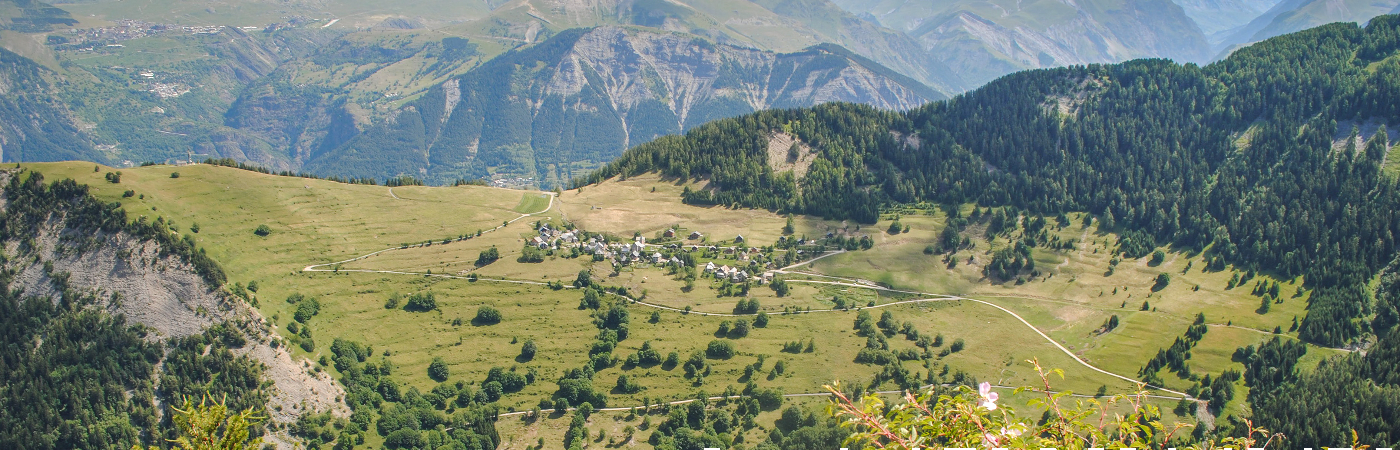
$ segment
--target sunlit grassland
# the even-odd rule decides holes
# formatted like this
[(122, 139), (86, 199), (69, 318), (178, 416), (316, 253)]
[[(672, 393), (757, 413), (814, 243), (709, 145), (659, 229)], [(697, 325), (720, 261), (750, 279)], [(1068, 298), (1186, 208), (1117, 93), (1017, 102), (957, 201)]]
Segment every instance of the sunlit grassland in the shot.
[[(679, 203), (680, 185), (643, 177), (563, 192), (550, 209), (549, 194), (481, 187), (368, 186), (271, 175), (207, 165), (124, 168), (119, 185), (102, 178), (114, 169), (83, 163), (24, 164), (51, 179), (70, 177), (87, 184), (103, 200), (120, 202), (133, 217), (164, 218), (180, 233), (192, 235), (228, 272), (230, 283), (258, 282), (259, 309), (284, 335), (292, 307), (282, 300), (295, 292), (318, 298), (323, 311), (309, 322), (317, 349), (299, 354), (318, 361), (336, 337), (368, 343), (395, 366), (395, 379), (424, 391), (437, 384), (425, 375), (430, 360), (442, 356), (451, 369), (452, 379), (479, 383), (492, 367), (537, 370), (537, 382), (502, 399), (502, 409), (527, 410), (549, 397), (563, 371), (584, 365), (597, 330), (589, 310), (579, 310), (580, 291), (498, 280), (571, 283), (582, 269), (603, 285), (622, 288), (649, 303), (698, 312), (730, 313), (740, 298), (718, 295), (715, 281), (702, 276), (691, 289), (666, 269), (643, 264), (614, 269), (609, 263), (554, 255), (539, 263), (516, 262), (537, 221), (560, 224), (567, 220), (584, 229), (626, 238), (636, 233), (650, 237), (673, 226), (707, 236), (690, 244), (730, 241), (741, 233), (751, 245), (770, 245), (780, 236), (787, 217), (767, 211), (693, 207)], [(1076, 250), (1034, 252), (1042, 278), (994, 284), (981, 278), (980, 265), (1008, 240), (975, 238), (977, 249), (959, 252), (960, 264), (949, 270), (940, 256), (923, 253), (944, 223), (943, 213), (902, 215), (909, 233), (888, 234), (889, 221), (864, 226), (796, 216), (796, 236), (818, 237), (836, 229), (873, 236), (875, 248), (834, 255), (801, 269), (833, 276), (877, 281), (895, 288), (989, 300), (1018, 314), (1092, 365), (1130, 377), (1158, 350), (1183, 333), (1198, 311), (1214, 326), (1193, 352), (1192, 368), (1200, 373), (1220, 373), (1235, 348), (1268, 339), (1274, 325), (1287, 329), (1293, 315), (1301, 315), (1305, 298), (1290, 298), (1297, 285), (1284, 282), (1285, 301), (1264, 316), (1254, 313), (1259, 301), (1244, 288), (1224, 289), (1231, 272), (1201, 272), (1201, 257), (1172, 252), (1161, 266), (1149, 266), (1145, 260), (1123, 260), (1111, 276), (1105, 276), (1114, 236), (1074, 224), (1052, 232), (1082, 241)], [(644, 397), (677, 400), (744, 386), (743, 371), (762, 354), (766, 363), (753, 382), (789, 393), (818, 392), (833, 380), (868, 385), (880, 368), (852, 362), (866, 342), (852, 327), (858, 308), (922, 297), (867, 288), (795, 282), (825, 278), (793, 274), (790, 295), (781, 298), (767, 286), (753, 286), (749, 293), (771, 317), (769, 325), (733, 342), (739, 354), (727, 360), (710, 360), (713, 372), (698, 385), (678, 368), (616, 366), (599, 371), (593, 383), (607, 391), (624, 372), (646, 389), (638, 394), (611, 393), (609, 406), (633, 406)], [(1028, 359), (1066, 372), (1055, 387), (1088, 394), (1105, 385), (1109, 393), (1132, 392), (1135, 385), (1086, 369), (1006, 312), (976, 302), (954, 300), (871, 308), (874, 318), (887, 310), (925, 335), (944, 335), (944, 348), (961, 338), (967, 348), (932, 360), (930, 369), (917, 360), (902, 363), (921, 379), (931, 370), (962, 371), (979, 380), (1012, 386), (1039, 384)], [(683, 359), (716, 339), (720, 323), (741, 318), (705, 316), (632, 305), (630, 335), (613, 354), (621, 361), (649, 340), (664, 355), (674, 350)], [(534, 443), (537, 432), (558, 443), (568, 420), (548, 420), (536, 426), (505, 418), (501, 431), (515, 449)], [(433, 291), (439, 310), (418, 313), (384, 307), (390, 295)], [(502, 310), (503, 323), (476, 327), (470, 321), (485, 304)], [(853, 310), (782, 315), (789, 308), (818, 310), (834, 308), (838, 297)], [(502, 253), (499, 261), (476, 267), (479, 252), (494, 246)], [(1151, 294), (1152, 278), (1162, 271), (1174, 275), (1167, 289)], [(812, 353), (784, 353), (784, 342), (811, 340)], [(527, 339), (540, 345), (535, 360), (516, 360)], [(1112, 314), (1120, 315), (1121, 327), (1104, 335), (1095, 331)], [(888, 338), (892, 350), (915, 348), (912, 342), (897, 334)], [(1164, 373), (1170, 388), (1183, 389), (1190, 383)], [(775, 362), (782, 360), (788, 372), (769, 377)], [(273, 230), (266, 238), (252, 233), (261, 224)], [(337, 265), (333, 263), (388, 249), (377, 255)], [(331, 272), (304, 272), (302, 268), (318, 264)], [(622, 428), (609, 414), (600, 426)], [(733, 256), (720, 256), (715, 264), (734, 264)], [(529, 212), (537, 214), (490, 231)], [(1157, 310), (1139, 311), (1143, 299)], [(409, 274), (354, 272), (395, 271)]]

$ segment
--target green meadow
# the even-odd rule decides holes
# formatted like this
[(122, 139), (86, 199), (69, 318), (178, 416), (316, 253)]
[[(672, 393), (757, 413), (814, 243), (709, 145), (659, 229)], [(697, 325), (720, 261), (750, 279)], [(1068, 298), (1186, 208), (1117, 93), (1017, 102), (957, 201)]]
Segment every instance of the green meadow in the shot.
[[(588, 350), (597, 333), (592, 310), (580, 308), (581, 292), (568, 285), (584, 270), (601, 286), (627, 289), (631, 331), (612, 353), (620, 362), (647, 342), (663, 355), (676, 351), (682, 360), (716, 340), (733, 344), (733, 357), (707, 359), (711, 373), (700, 382), (678, 367), (617, 365), (597, 371), (593, 385), (608, 391), (620, 374), (642, 386), (640, 393), (609, 392), (610, 408), (688, 399), (700, 392), (714, 395), (752, 383), (789, 394), (818, 393), (834, 381), (879, 390), (898, 389), (890, 382), (871, 384), (882, 366), (853, 362), (868, 340), (852, 326), (862, 308), (876, 318), (888, 310), (897, 324), (943, 340), (929, 358), (899, 363), (921, 381), (931, 371), (958, 374), (1008, 387), (1040, 383), (1028, 359), (1066, 372), (1054, 387), (1090, 395), (1102, 387), (1108, 394), (1135, 392), (1135, 384), (1089, 369), (1037, 333), (1043, 332), (1085, 363), (1135, 380), (1142, 365), (1186, 330), (1198, 313), (1204, 314), (1210, 330), (1192, 351), (1192, 373), (1215, 374), (1241, 365), (1230, 360), (1235, 348), (1273, 338), (1276, 326), (1287, 339), (1293, 316), (1302, 316), (1307, 294), (1293, 281), (1259, 276), (1242, 286), (1226, 289), (1234, 270), (1205, 271), (1201, 256), (1167, 250), (1161, 263), (1123, 259), (1109, 272), (1118, 237), (1071, 215), (1068, 225), (1049, 224), (1048, 233), (1077, 243), (1070, 249), (1033, 249), (1040, 277), (999, 282), (985, 278), (980, 267), (1019, 235), (989, 237), (975, 226), (963, 232), (974, 245), (954, 254), (960, 262), (950, 269), (943, 255), (925, 253), (947, 221), (944, 212), (907, 210), (897, 216), (909, 231), (890, 234), (891, 213), (878, 224), (867, 226), (794, 217), (794, 235), (815, 237), (838, 231), (871, 236), (873, 248), (836, 254), (787, 270), (790, 291), (783, 297), (768, 286), (751, 285), (747, 296), (722, 295), (723, 284), (703, 276), (688, 287), (678, 272), (642, 263), (621, 267), (559, 252), (537, 263), (517, 262), (538, 221), (621, 237), (654, 236), (674, 228), (684, 245), (730, 244), (741, 234), (749, 246), (771, 246), (783, 233), (786, 217), (765, 211), (694, 207), (679, 203), (680, 184), (644, 177), (555, 194), (479, 187), (370, 186), (271, 175), (206, 165), (123, 168), (119, 184), (106, 181), (105, 174), (118, 170), (85, 163), (24, 164), (51, 179), (68, 177), (87, 184), (103, 200), (120, 202), (133, 217), (162, 218), (182, 234), (192, 235), (228, 272), (230, 285), (256, 283), (257, 309), (286, 337), (294, 306), (283, 300), (294, 293), (317, 298), (322, 311), (308, 322), (316, 347), (295, 352), (313, 362), (313, 370), (335, 370), (319, 362), (335, 338), (364, 342), (392, 364), (399, 382), (426, 392), (437, 384), (426, 375), (429, 362), (440, 357), (448, 363), (451, 381), (481, 382), (492, 367), (534, 374), (536, 381), (500, 400), (502, 411), (528, 411), (552, 395), (563, 372), (588, 363)], [(511, 415), (499, 424), (506, 448), (524, 448), (540, 438), (558, 443), (568, 419), (527, 420)], [(716, 333), (723, 323), (755, 318), (729, 316), (740, 300), (757, 299), (770, 321), (741, 338)], [(626, 426), (639, 427), (643, 418), (624, 412), (598, 413), (590, 427), (606, 430), (612, 444), (649, 447), (641, 438), (621, 444)], [(1256, 312), (1261, 300), (1249, 292), (1257, 280), (1280, 281), (1284, 300), (1264, 315)], [(390, 298), (433, 292), (437, 309), (421, 312), (386, 306)], [(920, 351), (913, 340), (896, 333), (886, 337), (890, 351)], [(500, 310), (503, 321), (490, 326), (472, 320), (484, 305)], [(1184, 391), (1192, 381), (1162, 371), (1167, 388)], [(698, 261), (734, 265), (736, 256), (720, 252)], [(478, 267), (478, 255), (495, 246), (501, 258)], [(1152, 291), (1158, 273), (1172, 274), (1167, 287)], [(539, 346), (532, 360), (520, 356), (527, 340)], [(1308, 354), (1312, 362), (1338, 351), (1316, 348)], [(785, 352), (784, 345), (798, 340), (811, 351)], [(1116, 314), (1119, 326), (1105, 333), (1100, 327)], [(746, 378), (746, 368), (763, 358), (763, 368)], [(766, 412), (759, 422), (772, 424), (777, 412)], [(819, 406), (821, 397), (793, 399)], [(1176, 401), (1156, 399), (1168, 411)]]

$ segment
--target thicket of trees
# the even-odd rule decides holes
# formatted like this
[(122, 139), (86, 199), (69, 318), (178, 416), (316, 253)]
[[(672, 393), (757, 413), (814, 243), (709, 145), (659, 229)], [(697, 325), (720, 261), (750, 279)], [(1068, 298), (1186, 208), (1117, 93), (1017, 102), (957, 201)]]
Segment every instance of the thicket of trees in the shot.
[[(1400, 221), (1395, 181), (1379, 170), (1390, 140), (1383, 131), (1360, 143), (1333, 148), (1334, 138), (1347, 136), (1352, 124), (1372, 120), (1400, 124), (1400, 62), (1387, 60), (1399, 47), (1400, 16), (1381, 16), (1362, 28), (1354, 24), (1333, 24), (1261, 42), (1206, 67), (1153, 60), (1020, 72), (951, 100), (900, 113), (847, 104), (828, 104), (806, 109), (772, 110), (715, 122), (634, 148), (579, 184), (656, 172), (678, 179), (707, 178), (716, 190), (687, 192), (685, 201), (762, 208), (874, 223), (880, 205), (921, 201), (1014, 206), (1039, 215), (1085, 210), (1101, 216), (1105, 225), (1148, 245), (1128, 246), (1142, 257), (1159, 244), (1209, 251), (1237, 267), (1270, 271), (1283, 278), (1303, 275), (1313, 291), (1310, 311), (1299, 329), (1303, 339), (1335, 347), (1364, 336), (1371, 307), (1363, 286), (1393, 254)], [(767, 163), (768, 137), (775, 132), (789, 132), (819, 155), (807, 175), (798, 181), (790, 172), (775, 173)]]

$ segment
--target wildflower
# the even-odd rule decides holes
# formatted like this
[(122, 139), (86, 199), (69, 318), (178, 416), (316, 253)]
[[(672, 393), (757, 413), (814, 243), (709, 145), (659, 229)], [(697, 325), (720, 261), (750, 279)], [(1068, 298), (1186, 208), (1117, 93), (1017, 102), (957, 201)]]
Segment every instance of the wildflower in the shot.
[(991, 385), (987, 381), (979, 384), (978, 391), (980, 402), (980, 406), (981, 406), (989, 410), (996, 410), (997, 406), (995, 402), (998, 398), (998, 394), (991, 391)]

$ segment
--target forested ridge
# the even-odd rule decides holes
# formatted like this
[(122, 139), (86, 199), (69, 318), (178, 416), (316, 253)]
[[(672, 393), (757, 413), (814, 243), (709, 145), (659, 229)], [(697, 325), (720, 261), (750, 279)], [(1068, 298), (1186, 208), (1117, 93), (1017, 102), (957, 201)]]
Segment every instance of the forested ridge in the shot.
[[(657, 172), (667, 177), (709, 181), (712, 191), (687, 196), (687, 201), (777, 210), (874, 223), (882, 205), (924, 201), (1018, 207), (1039, 214), (1088, 210), (1110, 227), (1148, 238), (1150, 246), (1169, 245), (1188, 251), (1204, 251), (1242, 269), (1269, 271), (1286, 278), (1300, 275), (1314, 292), (1299, 334), (1306, 340), (1331, 347), (1355, 343), (1373, 331), (1373, 302), (1365, 284), (1391, 259), (1400, 225), (1395, 180), (1381, 171), (1390, 144), (1384, 125), (1374, 135), (1333, 146), (1357, 124), (1400, 124), (1400, 16), (1381, 16), (1364, 28), (1348, 23), (1338, 23), (1264, 41), (1205, 67), (1153, 60), (1030, 71), (1009, 75), (970, 93), (904, 113), (881, 111), (861, 105), (831, 104), (802, 109), (772, 110), (710, 123), (681, 136), (668, 137), (637, 147), (577, 184)], [(788, 132), (818, 155), (807, 174), (799, 179), (791, 172), (774, 172), (767, 159), (770, 136)]]

